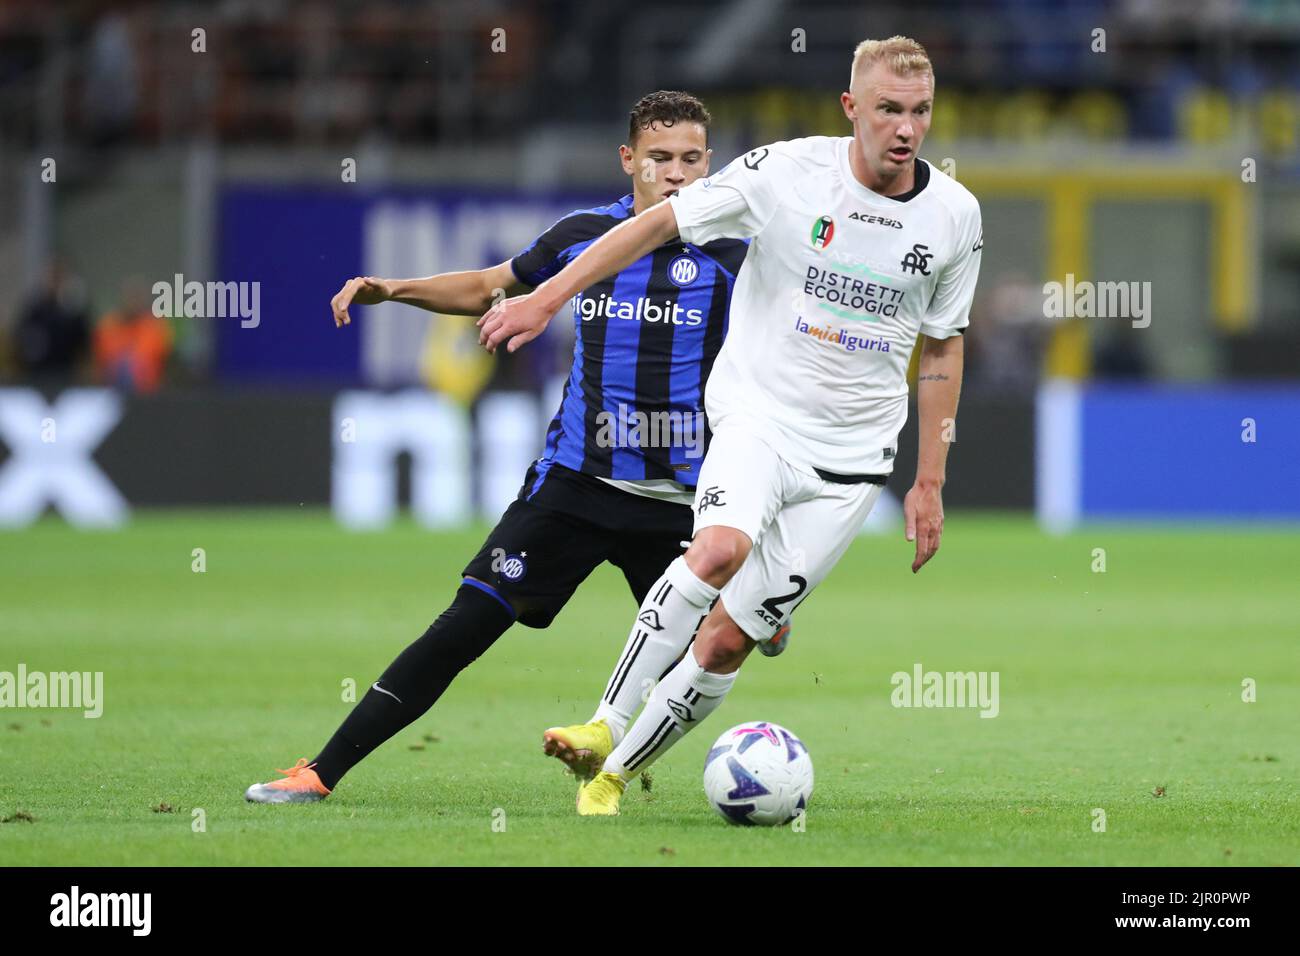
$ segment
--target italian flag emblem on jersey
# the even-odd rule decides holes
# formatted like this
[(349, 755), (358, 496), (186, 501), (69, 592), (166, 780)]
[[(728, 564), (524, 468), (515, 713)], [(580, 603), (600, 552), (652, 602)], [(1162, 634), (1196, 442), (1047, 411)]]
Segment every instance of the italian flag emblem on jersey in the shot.
[(834, 222), (830, 216), (823, 216), (814, 222), (811, 234), (811, 242), (814, 248), (823, 249), (831, 242), (834, 232)]

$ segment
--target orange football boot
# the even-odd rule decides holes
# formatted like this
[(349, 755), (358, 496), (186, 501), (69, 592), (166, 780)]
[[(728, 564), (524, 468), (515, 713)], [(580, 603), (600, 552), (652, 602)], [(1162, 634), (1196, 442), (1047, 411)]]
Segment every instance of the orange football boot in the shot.
[(285, 775), (284, 779), (250, 786), (245, 793), (245, 799), (252, 802), (267, 803), (302, 803), (322, 800), (332, 792), (324, 786), (314, 768), (315, 764), (309, 765), (306, 758), (300, 758), (294, 766), (287, 770), (276, 770)]

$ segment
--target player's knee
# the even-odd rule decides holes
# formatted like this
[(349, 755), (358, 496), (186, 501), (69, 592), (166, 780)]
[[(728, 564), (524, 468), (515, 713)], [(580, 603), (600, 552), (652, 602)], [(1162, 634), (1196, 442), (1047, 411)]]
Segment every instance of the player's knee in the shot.
[(715, 527), (706, 529), (695, 538), (686, 554), (687, 564), (695, 575), (715, 587), (720, 587), (735, 574), (747, 556), (750, 549), (749, 540), (745, 534), (730, 528)]

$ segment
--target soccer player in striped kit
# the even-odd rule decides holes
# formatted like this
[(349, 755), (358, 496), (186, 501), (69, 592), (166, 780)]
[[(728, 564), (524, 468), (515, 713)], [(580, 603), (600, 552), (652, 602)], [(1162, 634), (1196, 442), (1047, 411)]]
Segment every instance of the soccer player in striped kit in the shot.
[[(729, 301), (748, 244), (727, 238), (698, 245), (674, 240), (651, 250), (613, 276), (587, 286), (574, 297), (575, 347), (562, 402), (546, 433), (543, 455), (530, 467), (518, 496), (466, 568), (453, 602), (419, 639), (406, 648), (376, 681), (313, 761), (302, 758), (280, 779), (248, 788), (246, 799), (267, 804), (322, 800), (355, 764), (433, 705), (461, 670), (485, 652), (514, 622), (545, 629), (589, 573), (605, 560), (621, 569), (639, 604), (691, 538), (693, 494), (707, 439), (702, 406), (705, 384), (726, 332)], [(555, 275), (602, 234), (670, 197), (708, 172), (707, 110), (687, 93), (661, 91), (642, 98), (631, 111), (628, 143), (619, 149), (623, 170), (632, 178), (633, 192), (608, 205), (574, 212), (562, 218), (513, 259), (488, 269), (407, 280), (360, 277), (350, 280), (331, 302), (336, 326), (350, 322), (349, 307), (395, 300), (440, 313), (483, 315), (500, 296), (526, 292)], [(546, 732), (544, 749), (583, 776), (597, 771), (620, 738), (644, 692), (682, 656), (691, 635), (664, 637), (647, 616), (646, 637), (625, 649), (591, 722)]]

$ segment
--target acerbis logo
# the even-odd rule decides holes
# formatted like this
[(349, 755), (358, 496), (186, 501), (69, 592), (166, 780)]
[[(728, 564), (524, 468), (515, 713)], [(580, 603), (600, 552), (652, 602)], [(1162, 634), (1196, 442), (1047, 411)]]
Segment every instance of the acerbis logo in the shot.
[(699, 265), (690, 255), (680, 255), (669, 264), (668, 271), (668, 278), (679, 287), (686, 287), (695, 282), (699, 275)]
[(903, 222), (896, 220), (871, 214), (865, 214), (854, 211), (848, 216), (850, 220), (862, 222), (868, 224), (877, 224), (889, 228), (902, 230), (903, 226)]
[(703, 323), (703, 312), (699, 309), (684, 309), (677, 303), (665, 300), (660, 304), (639, 297), (635, 302), (621, 302), (603, 293), (597, 299), (582, 297), (578, 300), (577, 311), (582, 321), (590, 321), (595, 318), (620, 319), (685, 326), (694, 326)]
[(664, 625), (662, 624), (657, 609), (651, 608), (642, 612), (637, 618), (638, 622), (657, 632), (664, 630)]
[(812, 246), (820, 251), (830, 244), (834, 234), (834, 222), (832, 217), (824, 215), (814, 222), (810, 237)]

